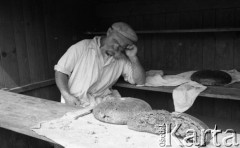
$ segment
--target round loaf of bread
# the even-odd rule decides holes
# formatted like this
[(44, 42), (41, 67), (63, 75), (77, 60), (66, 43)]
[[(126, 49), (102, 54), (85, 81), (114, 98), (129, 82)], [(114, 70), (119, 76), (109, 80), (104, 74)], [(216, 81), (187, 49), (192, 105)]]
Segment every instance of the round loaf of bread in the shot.
[(162, 110), (153, 110), (151, 111), (142, 112), (137, 114), (136, 114), (130, 118), (127, 124), (129, 129), (141, 132), (147, 132), (151, 133), (156, 134), (164, 133), (166, 128), (165, 125), (166, 124), (171, 122), (171, 115), (168, 111)]
[(151, 106), (149, 104), (142, 100), (134, 98), (128, 97), (124, 97), (126, 98), (123, 98), (112, 100), (105, 101), (97, 105), (93, 110), (93, 114), (95, 118), (103, 122), (115, 124), (127, 124), (128, 119), (135, 114), (144, 111), (148, 111), (152, 110)]
[[(206, 135), (201, 135), (204, 134), (205, 130), (209, 129), (209, 127), (203, 122), (195, 117), (192, 116), (188, 114), (184, 113), (172, 112), (174, 113), (171, 113), (172, 118), (172, 123), (171, 127), (173, 128), (177, 125), (179, 125), (179, 127), (175, 134), (175, 136), (181, 139), (185, 138), (187, 136), (191, 135), (196, 134), (196, 142), (201, 143), (202, 138), (205, 138), (203, 139), (205, 143), (209, 143), (209, 142), (211, 138), (211, 133), (206, 133)], [(192, 142), (193, 139), (188, 140)], [(201, 131), (204, 131), (202, 134)]]
[[(176, 132), (175, 133), (175, 137), (180, 138), (178, 139), (183, 139), (194, 134), (196, 135), (196, 139), (190, 139), (187, 141), (192, 142), (195, 140), (200, 144), (205, 145), (203, 144), (208, 144), (211, 138), (211, 133), (207, 133), (205, 137), (205, 135), (201, 135), (201, 130), (206, 131), (204, 130), (209, 129), (207, 125), (198, 119), (192, 116), (185, 113), (176, 113), (178, 112), (169, 113), (168, 111), (162, 110), (153, 110), (151, 111), (143, 112), (136, 114), (129, 119), (127, 124), (129, 129), (141, 132), (146, 132), (156, 134), (158, 135), (163, 134), (170, 133), (177, 128)], [(202, 137), (204, 141), (204, 143), (201, 143)]]
[(215, 70), (201, 70), (196, 72), (191, 75), (191, 80), (194, 81), (195, 81), (203, 85), (210, 86), (222, 86), (227, 84), (231, 82), (232, 80), (231, 76), (227, 73), (223, 71)]

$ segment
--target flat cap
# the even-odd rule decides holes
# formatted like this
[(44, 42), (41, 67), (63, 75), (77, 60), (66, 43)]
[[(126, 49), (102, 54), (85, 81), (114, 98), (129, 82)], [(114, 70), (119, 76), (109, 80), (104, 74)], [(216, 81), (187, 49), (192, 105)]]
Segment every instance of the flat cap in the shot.
[(134, 30), (127, 24), (123, 22), (117, 22), (112, 24), (112, 29), (116, 31), (128, 39), (134, 42), (135, 42), (139, 39), (138, 38)]

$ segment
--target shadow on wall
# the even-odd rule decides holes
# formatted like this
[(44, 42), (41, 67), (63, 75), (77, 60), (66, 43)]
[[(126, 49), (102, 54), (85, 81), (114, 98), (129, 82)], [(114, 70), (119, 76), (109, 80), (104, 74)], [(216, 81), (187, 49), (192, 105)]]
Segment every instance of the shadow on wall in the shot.
[(0, 88), (10, 88), (18, 86), (17, 85), (16, 81), (15, 83), (14, 81), (8, 73), (0, 66)]

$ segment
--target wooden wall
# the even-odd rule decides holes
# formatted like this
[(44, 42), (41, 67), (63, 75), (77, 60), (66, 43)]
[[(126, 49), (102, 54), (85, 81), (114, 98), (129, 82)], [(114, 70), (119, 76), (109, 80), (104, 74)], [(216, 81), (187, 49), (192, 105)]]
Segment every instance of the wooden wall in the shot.
[[(123, 1), (117, 0), (111, 1), (107, 1), (104, 3), (99, 3), (96, 10), (99, 24), (97, 28), (93, 28), (92, 30), (103, 31), (111, 24), (116, 21), (124, 21), (128, 23), (136, 30), (153, 30), (186, 29), (219, 28), (231, 28), (240, 27), (240, 21), (239, 17), (240, 13), (240, 2), (236, 0), (212, 0), (208, 1), (194, 0), (180, 0), (158, 1), (157, 0), (139, 1), (132, 0), (128, 1)], [(239, 45), (240, 36), (239, 32), (230, 32), (226, 33), (166, 33), (138, 34), (140, 39), (138, 44), (139, 46), (139, 56), (146, 70), (153, 69), (159, 69), (178, 70), (183, 71), (195, 69), (227, 69), (240, 68), (240, 63), (239, 58), (240, 54)]]
[(0, 76), (0, 88), (4, 87), (11, 88), (16, 86), (23, 85), (48, 79), (53, 78), (54, 74), (53, 66), (54, 66), (60, 57), (67, 49), (71, 44), (75, 43), (82, 38), (81, 32), (88, 26), (90, 26), (92, 17), (89, 17), (92, 13), (90, 9), (84, 9), (91, 4), (84, 2), (72, 1), (42, 0), (7, 0), (9, 1), (0, 0)]
[[(75, 0), (64, 1), (58, 0), (0, 0), (0, 88), (11, 88), (49, 79), (54, 77), (54, 72), (53, 67), (61, 56), (71, 44), (75, 43), (83, 38), (82, 32), (93, 23), (90, 22), (93, 20), (91, 8), (93, 2), (86, 2)], [(49, 148), (53, 146), (48, 143), (26, 136), (12, 132), (0, 128), (0, 133), (1, 148), (38, 148), (36, 147)], [(60, 94), (55, 85), (26, 92), (24, 94), (38, 97), (58, 101), (60, 100)]]

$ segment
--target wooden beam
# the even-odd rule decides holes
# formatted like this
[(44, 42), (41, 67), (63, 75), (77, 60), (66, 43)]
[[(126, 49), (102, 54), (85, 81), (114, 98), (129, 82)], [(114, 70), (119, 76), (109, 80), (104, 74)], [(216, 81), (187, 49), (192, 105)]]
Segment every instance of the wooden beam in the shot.
[(4, 89), (6, 90), (17, 93), (21, 93), (29, 91), (36, 89), (37, 89), (53, 85), (55, 85), (55, 79), (50, 79), (42, 81), (29, 84), (22, 86), (16, 87), (9, 89)]
[[(218, 32), (236, 32), (240, 31), (240, 28), (210, 28), (208, 29), (180, 29), (164, 30), (139, 30), (135, 32), (138, 34), (152, 34), (169, 33), (201, 33)], [(101, 31), (97, 32), (86, 32), (83, 34), (90, 35), (101, 35), (106, 34), (106, 32), (102, 32)]]

